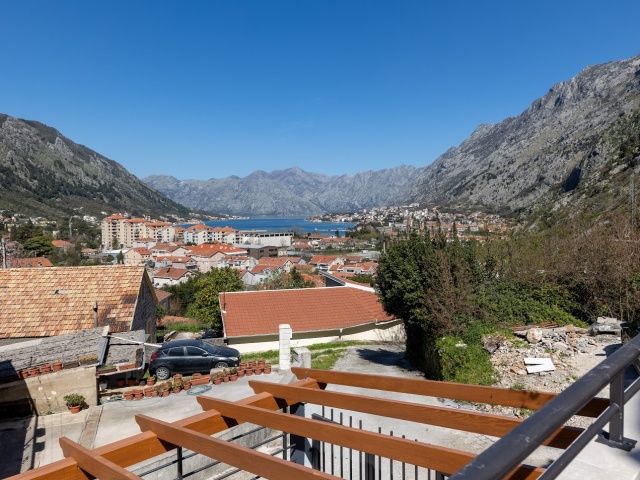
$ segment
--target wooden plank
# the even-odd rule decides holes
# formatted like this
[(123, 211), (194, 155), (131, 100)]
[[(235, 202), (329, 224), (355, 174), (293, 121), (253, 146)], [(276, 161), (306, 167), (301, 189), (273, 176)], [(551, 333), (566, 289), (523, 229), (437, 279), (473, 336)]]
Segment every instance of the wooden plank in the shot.
[(18, 479), (23, 480), (92, 480), (94, 477), (78, 468), (77, 462), (72, 458), (66, 458), (53, 463), (45, 465), (36, 469), (8, 477), (6, 480), (14, 480)]
[[(508, 406), (538, 410), (557, 395), (550, 393), (509, 389), (435, 381), (423, 379), (413, 379), (365, 374), (329, 371), (292, 367), (292, 371), (298, 378), (311, 379), (317, 380), (319, 384), (335, 384), (428, 396), (432, 396), (474, 402)], [(586, 404), (577, 414), (594, 418), (600, 415), (608, 406), (608, 399), (602, 398), (595, 398)]]
[(144, 415), (139, 414), (135, 417), (137, 422), (144, 431), (150, 431), (163, 440), (186, 448), (240, 469), (269, 479), (278, 480), (336, 479), (337, 477), (314, 470), (276, 457), (225, 441), (169, 423), (158, 420)]
[(99, 456), (93, 455), (92, 451), (73, 441), (65, 437), (60, 437), (59, 442), (65, 457), (73, 457), (80, 468), (88, 472), (92, 475), (103, 480), (139, 480), (141, 478), (116, 464)]
[[(101, 456), (122, 467), (127, 467), (165, 453), (175, 448), (172, 444), (160, 441), (152, 432), (144, 432), (91, 450), (94, 456)], [(88, 480), (93, 477), (79, 469), (74, 459), (63, 459), (42, 467), (12, 476), (9, 480)], [(176, 425), (209, 435), (223, 431), (229, 427), (217, 412), (203, 412), (178, 421)], [(255, 404), (265, 408), (279, 409), (276, 398), (269, 394), (258, 394), (238, 401), (244, 404)], [(318, 387), (316, 380), (298, 380), (290, 385)]]
[[(209, 397), (199, 397), (198, 401), (205, 409), (215, 409), (225, 417), (231, 417), (240, 422), (248, 422), (345, 447), (435, 470), (451, 475), (476, 456), (466, 452), (438, 446), (430, 445), (401, 438), (355, 429), (337, 424), (303, 418), (288, 414), (266, 410), (256, 407), (239, 405), (235, 403)], [(522, 466), (517, 474), (528, 473), (524, 478), (536, 478), (540, 473), (534, 467)]]
[[(415, 403), (384, 399), (347, 393), (321, 390), (255, 381), (249, 381), (249, 385), (258, 393), (268, 392), (274, 396), (285, 399), (289, 403), (304, 402), (371, 414), (470, 432), (500, 437), (505, 435), (522, 422), (521, 419), (511, 418), (495, 415), (436, 406), (428, 406)], [(562, 427), (554, 435), (545, 441), (544, 445), (559, 448), (566, 448), (582, 433), (583, 429), (572, 427)]]

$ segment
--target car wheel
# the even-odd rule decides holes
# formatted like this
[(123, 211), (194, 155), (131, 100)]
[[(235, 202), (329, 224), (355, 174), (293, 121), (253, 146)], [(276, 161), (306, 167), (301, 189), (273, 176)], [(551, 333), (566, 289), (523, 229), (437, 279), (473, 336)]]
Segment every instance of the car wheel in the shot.
[(228, 366), (229, 365), (225, 362), (218, 362), (215, 364), (215, 368), (227, 368)]
[(157, 368), (155, 374), (156, 378), (160, 380), (165, 380), (171, 377), (171, 371), (166, 367), (162, 366)]

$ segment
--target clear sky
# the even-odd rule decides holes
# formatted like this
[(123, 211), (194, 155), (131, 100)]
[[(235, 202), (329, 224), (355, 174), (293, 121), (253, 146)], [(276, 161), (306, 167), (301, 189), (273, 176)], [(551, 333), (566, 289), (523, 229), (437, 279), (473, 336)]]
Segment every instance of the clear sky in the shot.
[(544, 0), (529, 1), (327, 0), (204, 0), (200, 1), (0, 0), (0, 113), (49, 124), (64, 135), (116, 161), (140, 178), (153, 174), (172, 175), (182, 180), (245, 176), (258, 169), (269, 171), (296, 166), (308, 171), (336, 175), (405, 165), (424, 166), (464, 140), (480, 123), (493, 123), (520, 113), (557, 82), (569, 79), (586, 66), (640, 55), (640, 1)]

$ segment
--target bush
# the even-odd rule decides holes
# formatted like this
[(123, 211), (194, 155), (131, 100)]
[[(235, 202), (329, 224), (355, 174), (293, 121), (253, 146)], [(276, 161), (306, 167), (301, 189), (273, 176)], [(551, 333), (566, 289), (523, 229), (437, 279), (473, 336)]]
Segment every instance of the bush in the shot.
[(461, 338), (449, 336), (445, 336), (436, 341), (436, 349), (439, 356), (442, 379), (446, 381), (450, 381), (459, 383), (483, 385), (492, 385), (495, 381), (495, 373), (492, 365), (490, 361), (490, 355), (478, 344), (465, 344)]

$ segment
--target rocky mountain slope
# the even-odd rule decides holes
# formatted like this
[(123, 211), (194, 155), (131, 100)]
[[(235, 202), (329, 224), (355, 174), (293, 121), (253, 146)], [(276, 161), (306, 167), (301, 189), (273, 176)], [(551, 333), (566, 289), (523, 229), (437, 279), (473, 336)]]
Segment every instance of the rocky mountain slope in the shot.
[(533, 206), (571, 203), (573, 208), (579, 207), (582, 201), (608, 189), (621, 187), (629, 177), (610, 178), (632, 167), (640, 152), (634, 151), (638, 129), (638, 113), (640, 106), (640, 55), (630, 59), (587, 67), (572, 79), (555, 85), (543, 97), (536, 100), (521, 114), (493, 125), (481, 125), (459, 146), (449, 150), (421, 172), (408, 194), (407, 200), (423, 202), (473, 204), (508, 210), (529, 209)]
[(127, 212), (140, 215), (144, 214), (167, 217), (172, 215), (186, 216), (189, 210), (150, 188), (118, 163), (66, 138), (54, 129), (38, 122), (19, 119), (0, 113), (0, 209), (32, 216), (44, 216), (50, 219), (59, 219), (75, 213), (98, 215), (103, 211), (112, 212)]
[(198, 180), (179, 180), (173, 177), (159, 175), (143, 178), (146, 183), (174, 200), (190, 207), (210, 211), (214, 210), (236, 215), (258, 215), (305, 216), (333, 212), (355, 211), (378, 206), (397, 204), (403, 197), (418, 169), (411, 166), (403, 165), (392, 169), (362, 172), (355, 175), (330, 176), (306, 172), (297, 167), (269, 172), (257, 171), (244, 178), (234, 176), (220, 179)]

